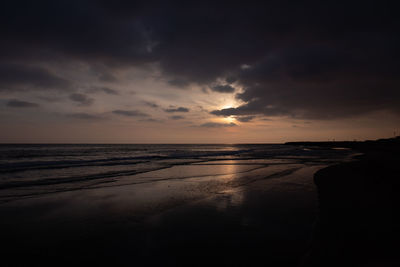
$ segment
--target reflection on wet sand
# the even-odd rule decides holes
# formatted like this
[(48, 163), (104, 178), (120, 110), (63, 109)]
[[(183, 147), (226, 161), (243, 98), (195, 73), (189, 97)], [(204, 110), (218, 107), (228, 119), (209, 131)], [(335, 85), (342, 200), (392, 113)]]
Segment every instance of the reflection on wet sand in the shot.
[(67, 265), (75, 262), (68, 255), (83, 262), (95, 262), (125, 265), (155, 265), (159, 266), (208, 265), (218, 264), (251, 266), (262, 260), (275, 266), (288, 266), (296, 262), (305, 250), (311, 230), (316, 202), (312, 174), (324, 165), (309, 166), (291, 161), (256, 161), (224, 160), (177, 166), (136, 175), (123, 177), (114, 181), (77, 190), (44, 195), (33, 198), (10, 201), (1, 205), (0, 210), (4, 217), (1, 229), (8, 229), (4, 239), (8, 241), (8, 253), (15, 256), (20, 250), (28, 254), (31, 262), (42, 261), (44, 265), (54, 258), (43, 257), (49, 253)]

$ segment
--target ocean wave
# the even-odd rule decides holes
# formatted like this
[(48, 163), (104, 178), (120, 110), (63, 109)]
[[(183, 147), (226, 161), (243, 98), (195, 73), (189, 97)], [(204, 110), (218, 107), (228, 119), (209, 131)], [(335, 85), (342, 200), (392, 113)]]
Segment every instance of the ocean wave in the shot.
[[(138, 180), (139, 174), (172, 167), (178, 165), (186, 165), (203, 163), (210, 165), (251, 165), (255, 168), (261, 168), (276, 164), (291, 164), (287, 162), (272, 162), (258, 164), (247, 162), (250, 160), (263, 159), (273, 160), (278, 159), (303, 164), (326, 164), (331, 159), (333, 163), (336, 157), (341, 157), (350, 151), (311, 148), (307, 150), (297, 147), (278, 145), (0, 145), (0, 197), (6, 195), (17, 195), (28, 187), (31, 195), (42, 191), (51, 192), (62, 190), (70, 190), (89, 186), (105, 184), (116, 181), (122, 177), (128, 177), (133, 183), (158, 181), (156, 177), (143, 177)], [(181, 179), (200, 178), (207, 175), (193, 174), (177, 178)], [(226, 175), (228, 173), (214, 173), (213, 176)], [(159, 179), (173, 179), (177, 177), (162, 177)], [(233, 160), (236, 162), (227, 164), (226, 160)], [(236, 169), (235, 173), (239, 173)]]

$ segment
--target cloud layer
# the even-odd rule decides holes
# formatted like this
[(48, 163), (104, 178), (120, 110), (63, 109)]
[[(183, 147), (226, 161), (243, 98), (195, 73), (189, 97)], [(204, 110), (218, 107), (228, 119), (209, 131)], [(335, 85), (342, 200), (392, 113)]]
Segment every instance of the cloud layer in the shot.
[[(235, 108), (215, 110), (210, 113), (219, 116), (284, 116), (303, 119), (334, 119), (367, 114), (374, 111), (385, 110), (400, 113), (400, 54), (399, 50), (400, 38), (397, 32), (400, 25), (396, 9), (385, 2), (367, 1), (361, 5), (356, 1), (347, 1), (345, 5), (335, 1), (308, 1), (302, 4), (289, 1), (252, 1), (244, 3), (216, 3), (212, 0), (193, 3), (146, 1), (43, 1), (39, 3), (30, 1), (7, 2), (0, 11), (2, 41), (0, 45), (0, 91), (69, 90), (74, 87), (74, 79), (62, 74), (53, 72), (50, 63), (59, 60), (84, 62), (92, 67), (103, 65), (107, 71), (97, 68), (99, 82), (110, 83), (117, 82), (115, 71), (134, 66), (139, 68), (152, 64), (158, 66), (162, 78), (167, 84), (186, 89), (191, 84), (198, 84), (219, 93), (232, 94), (236, 91), (230, 84), (234, 82), (243, 89), (235, 96), (242, 104)], [(72, 93), (69, 98), (80, 105), (90, 105), (94, 100), (83, 94)], [(118, 94), (117, 90), (105, 86), (91, 88), (88, 93)], [(130, 116), (144, 116), (136, 111), (114, 110), (115, 114)], [(166, 108), (165, 112), (189, 112), (188, 107)], [(252, 117), (238, 118), (243, 122)]]
[(140, 111), (136, 110), (115, 110), (111, 112), (118, 115), (120, 115), (130, 117), (145, 117), (149, 116), (149, 115)]
[(189, 112), (189, 109), (184, 107), (180, 107), (176, 108), (172, 108), (164, 109), (165, 112), (169, 113), (184, 112), (184, 113)]
[(24, 108), (39, 107), (39, 105), (38, 104), (26, 101), (25, 101), (14, 99), (7, 101), (7, 105), (8, 107), (19, 108)]

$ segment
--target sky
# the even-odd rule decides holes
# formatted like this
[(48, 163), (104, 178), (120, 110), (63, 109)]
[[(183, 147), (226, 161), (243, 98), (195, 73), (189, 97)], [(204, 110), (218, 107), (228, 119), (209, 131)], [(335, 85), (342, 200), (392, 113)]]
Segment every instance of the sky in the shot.
[(391, 137), (400, 133), (400, 37), (398, 31), (400, 25), (396, 7), (385, 1), (242, 1), (105, 1), (88, 0), (50, 1), (6, 1), (0, 10), (0, 143), (276, 143), (307, 140), (361, 140)]

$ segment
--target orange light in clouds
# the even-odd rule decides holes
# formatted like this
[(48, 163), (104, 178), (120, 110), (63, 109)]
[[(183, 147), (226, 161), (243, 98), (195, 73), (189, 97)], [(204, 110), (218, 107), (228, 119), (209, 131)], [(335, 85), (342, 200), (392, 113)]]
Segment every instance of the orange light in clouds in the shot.
[(224, 123), (232, 123), (236, 121), (234, 117), (230, 116), (228, 117), (226, 117), (222, 119)]

